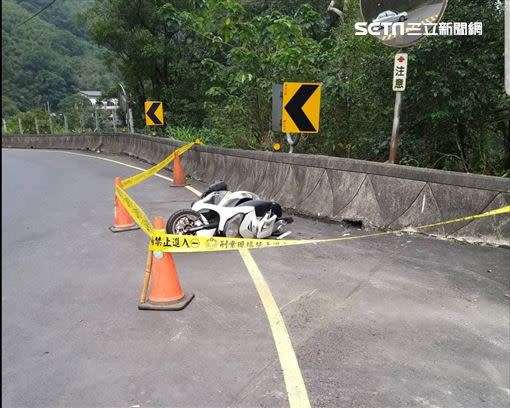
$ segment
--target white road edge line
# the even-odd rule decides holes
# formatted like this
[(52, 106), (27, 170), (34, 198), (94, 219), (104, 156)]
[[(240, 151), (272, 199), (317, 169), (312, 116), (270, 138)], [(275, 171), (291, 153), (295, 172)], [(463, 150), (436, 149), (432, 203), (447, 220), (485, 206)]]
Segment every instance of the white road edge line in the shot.
[[(258, 293), (268, 319), (272, 333), (280, 363), (288, 396), (288, 400), (290, 408), (309, 408), (311, 407), (307, 391), (293, 346), (283, 318), (277, 304), (267, 283), (264, 277), (250, 253), (249, 250), (238, 250), (243, 260)], [(56, 150), (57, 152), (91, 158), (105, 161), (143, 171), (148, 170), (142, 168), (118, 161), (93, 155), (64, 151)], [(184, 186), (190, 191), (200, 197), (201, 192), (190, 186)], [(155, 176), (168, 180), (173, 181), (173, 179), (156, 173)]]

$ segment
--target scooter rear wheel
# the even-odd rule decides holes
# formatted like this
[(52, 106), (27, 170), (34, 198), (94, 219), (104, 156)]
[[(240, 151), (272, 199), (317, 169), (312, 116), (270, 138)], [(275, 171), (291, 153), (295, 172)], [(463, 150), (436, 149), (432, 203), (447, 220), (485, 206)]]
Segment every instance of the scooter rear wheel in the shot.
[(204, 225), (200, 214), (196, 211), (188, 209), (182, 209), (184, 210), (179, 210), (172, 214), (167, 221), (166, 230), (167, 234), (182, 235), (195, 235), (195, 232), (190, 232), (189, 229), (194, 227), (198, 227)]

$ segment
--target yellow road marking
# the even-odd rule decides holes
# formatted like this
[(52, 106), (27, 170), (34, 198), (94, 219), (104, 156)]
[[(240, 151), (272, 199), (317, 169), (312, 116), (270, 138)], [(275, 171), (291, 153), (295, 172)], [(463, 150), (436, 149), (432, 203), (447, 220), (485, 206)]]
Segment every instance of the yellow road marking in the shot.
[(186, 186), (184, 187), (188, 189), (188, 190), (192, 192), (196, 195), (200, 197), (202, 193), (196, 189), (190, 186)]
[[(73, 152), (61, 151), (61, 153), (63, 153), (96, 159), (114, 163), (118, 164), (135, 169), (143, 171), (148, 170), (143, 168), (142, 168), (118, 161), (106, 158), (98, 157), (93, 155), (83, 154)], [(185, 188), (192, 192), (196, 195), (200, 196), (201, 192), (190, 186), (185, 186)], [(169, 177), (156, 173), (154, 176), (173, 182), (173, 179)]]
[(289, 406), (292, 408), (309, 408), (310, 404), (306, 388), (294, 350), (284, 321), (280, 311), (267, 283), (250, 253), (248, 250), (238, 250), (248, 270), (258, 292), (267, 316), (270, 325), (281, 366), (288, 396)]
[[(290, 408), (311, 408), (307, 391), (289, 334), (282, 316), (277, 304), (265, 279), (252, 256), (248, 250), (240, 250), (239, 252), (246, 266), (260, 298), (269, 322), (283, 374), (285, 384)], [(92, 158), (109, 162), (144, 171), (145, 169), (114, 160), (80, 153), (60, 151), (62, 153)], [(190, 186), (185, 187), (199, 197), (202, 193)], [(173, 181), (173, 179), (159, 174), (154, 175), (167, 180)]]

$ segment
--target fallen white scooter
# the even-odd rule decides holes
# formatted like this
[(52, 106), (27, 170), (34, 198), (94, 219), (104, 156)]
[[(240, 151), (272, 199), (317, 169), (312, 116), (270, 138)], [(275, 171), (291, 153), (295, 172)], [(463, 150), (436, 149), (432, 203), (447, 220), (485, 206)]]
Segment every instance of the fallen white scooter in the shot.
[(245, 191), (232, 192), (227, 190), (227, 185), (222, 181), (217, 181), (212, 183), (199, 199), (193, 203), (191, 209), (178, 210), (169, 217), (166, 228), (167, 233), (181, 235), (193, 235), (210, 237), (217, 236), (251, 238), (263, 238), (274, 237), (279, 240), (291, 235), (291, 231), (284, 231), (285, 226), (293, 222), (292, 217), (282, 217), (282, 209), (279, 204), (271, 201), (263, 201), (256, 194)]

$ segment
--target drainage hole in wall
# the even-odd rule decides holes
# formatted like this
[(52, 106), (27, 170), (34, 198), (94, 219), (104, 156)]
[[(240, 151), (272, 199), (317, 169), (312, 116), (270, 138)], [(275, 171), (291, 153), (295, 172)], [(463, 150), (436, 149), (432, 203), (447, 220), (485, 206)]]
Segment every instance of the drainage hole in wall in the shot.
[(362, 229), (363, 227), (363, 223), (361, 220), (353, 219), (342, 219), (342, 221), (346, 226), (354, 228)]

